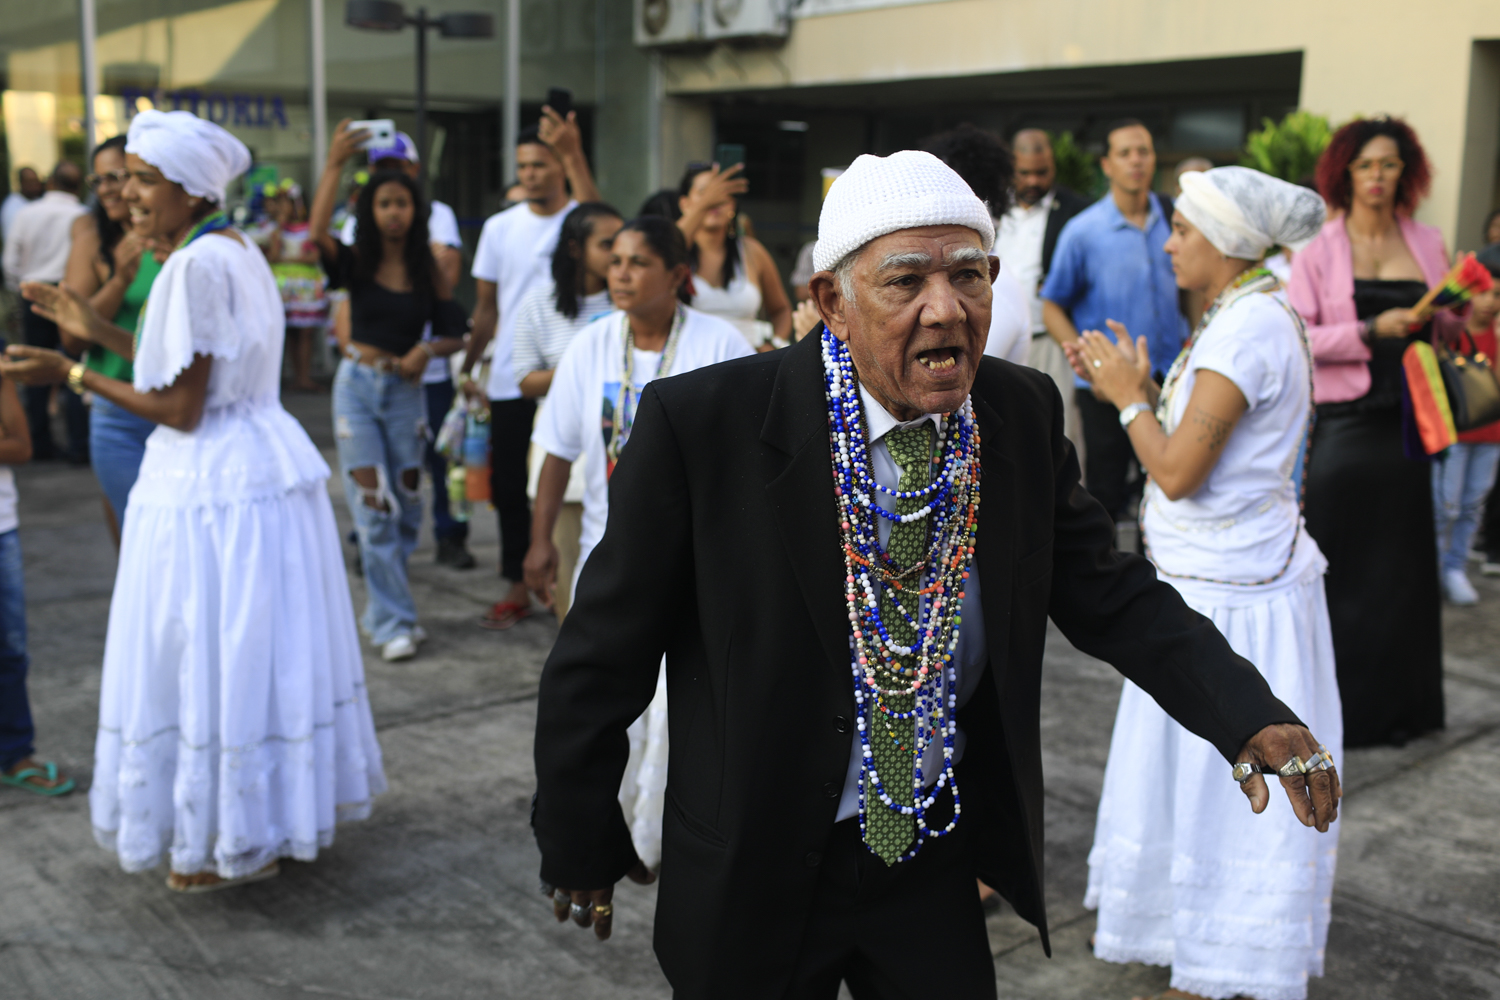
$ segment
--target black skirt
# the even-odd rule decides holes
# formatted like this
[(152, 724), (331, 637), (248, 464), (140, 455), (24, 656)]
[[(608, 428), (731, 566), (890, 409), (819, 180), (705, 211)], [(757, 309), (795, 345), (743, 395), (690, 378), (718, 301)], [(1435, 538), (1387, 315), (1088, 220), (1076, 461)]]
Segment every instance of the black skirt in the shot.
[(1325, 581), (1347, 747), (1396, 744), (1444, 725), (1441, 638), (1441, 609), (1433, 515), (1430, 464), (1403, 456), (1400, 408), (1365, 408), (1337, 404), (1319, 408), (1307, 470), (1305, 514), (1307, 527), (1330, 563)]

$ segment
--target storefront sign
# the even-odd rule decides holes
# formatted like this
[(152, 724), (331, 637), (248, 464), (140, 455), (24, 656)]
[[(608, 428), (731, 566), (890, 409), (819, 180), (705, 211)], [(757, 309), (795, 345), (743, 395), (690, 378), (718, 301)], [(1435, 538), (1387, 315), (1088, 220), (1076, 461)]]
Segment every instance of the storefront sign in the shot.
[(160, 90), (150, 91), (133, 87), (122, 87), (120, 96), (124, 99), (127, 121), (137, 113), (137, 101), (144, 97), (158, 110), (185, 110), (227, 128), (288, 128), (288, 122), (283, 98), (278, 95), (206, 92), (191, 88), (165, 92)]

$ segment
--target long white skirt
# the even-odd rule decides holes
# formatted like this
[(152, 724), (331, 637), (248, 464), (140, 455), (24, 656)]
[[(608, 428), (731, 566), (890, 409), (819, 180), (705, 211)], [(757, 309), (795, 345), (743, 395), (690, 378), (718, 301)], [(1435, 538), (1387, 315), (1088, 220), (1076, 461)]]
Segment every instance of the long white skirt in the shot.
[[(1337, 823), (1324, 835), (1298, 822), (1277, 779), (1270, 779), (1270, 805), (1259, 817), (1252, 814), (1223, 757), (1207, 742), (1183, 729), (1133, 683), (1125, 682), (1113, 734), (1089, 868), (1085, 906), (1099, 910), (1094, 955), (1109, 961), (1172, 965), (1171, 987), (1216, 999), (1243, 995), (1264, 1000), (1304, 1000), (1309, 975), (1322, 975), (1337, 847)], [(1293, 585), (1279, 588), (1265, 600), (1248, 604), (1241, 590), (1230, 606), (1213, 606), (1214, 588), (1178, 585), (1189, 605), (1212, 620), (1236, 652), (1255, 663), (1274, 690), (1342, 764), (1342, 719), (1322, 574), (1315, 567)]]
[(630, 752), (620, 789), (619, 797), (637, 854), (648, 867), (657, 867), (661, 859), (663, 822), (669, 745), (667, 722), (667, 698), (665, 663), (663, 659), (656, 693), (647, 709), (628, 729)]
[(365, 818), (385, 782), (364, 681), (362, 662), (335, 521), (322, 479), (277, 494), (239, 503), (196, 506), (130, 505), (109, 619), (90, 809), (97, 843), (116, 852), (125, 871), (150, 870), (169, 852), (172, 870), (186, 874), (209, 870), (229, 879), (253, 872), (280, 856), (310, 861), (331, 842), (336, 821)]

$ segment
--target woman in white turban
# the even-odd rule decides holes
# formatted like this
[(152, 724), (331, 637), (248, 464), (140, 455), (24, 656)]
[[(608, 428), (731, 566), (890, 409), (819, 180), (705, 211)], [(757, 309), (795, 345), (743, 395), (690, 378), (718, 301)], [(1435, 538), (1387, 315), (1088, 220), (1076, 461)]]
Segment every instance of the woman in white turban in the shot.
[(385, 785), (335, 523), (325, 484), (330, 471), (302, 428), (281, 406), (278, 395), (284, 337), (282, 305), (274, 278), (256, 246), (228, 223), (222, 211), (227, 185), (250, 165), (248, 149), (228, 132), (185, 111), (137, 114), (128, 130), (126, 199), (138, 232), (174, 245), (147, 301), (136, 342), (94, 313), (82, 297), (53, 286), (24, 286), (34, 309), (83, 339), (134, 346), (134, 384), (110, 379), (59, 353), (12, 345), (0, 372), (34, 385), (63, 380), (155, 422), (129, 503), (107, 633), (91, 807), (95, 838), (134, 873), (170, 860), (169, 888), (194, 893), (274, 876), (282, 856), (308, 861), (332, 841), (336, 820), (364, 817)]
[[(1167, 249), (1180, 287), (1201, 292), (1210, 307), (1160, 386), (1153, 384), (1144, 338), (1133, 345), (1125, 328), (1114, 324), (1117, 342), (1091, 330), (1069, 354), (1076, 370), (1121, 411), (1121, 420), (1148, 475), (1140, 523), (1147, 555), (1194, 609), (1209, 617), (1237, 652), (1259, 667), (1277, 696), (1325, 740), (1331, 758), (1341, 755), (1342, 721), (1323, 578), (1326, 562), (1301, 521), (1300, 484), (1311, 413), (1311, 357), (1302, 323), (1262, 260), (1274, 245), (1296, 250), (1317, 234), (1326, 210), (1318, 194), (1246, 168), (1230, 167), (1184, 175)], [(1241, 791), (1213, 747), (1173, 722), (1149, 696), (1127, 681), (1119, 704), (1090, 862), (1086, 906), (1099, 910), (1094, 953), (1103, 960), (1171, 965), (1171, 988), (1160, 997), (1253, 997), (1262, 1000), (1302, 1000), (1309, 976), (1322, 974), (1337, 838), (1303, 826), (1286, 803), (1251, 796), (1260, 816), (1246, 822), (1233, 806)]]

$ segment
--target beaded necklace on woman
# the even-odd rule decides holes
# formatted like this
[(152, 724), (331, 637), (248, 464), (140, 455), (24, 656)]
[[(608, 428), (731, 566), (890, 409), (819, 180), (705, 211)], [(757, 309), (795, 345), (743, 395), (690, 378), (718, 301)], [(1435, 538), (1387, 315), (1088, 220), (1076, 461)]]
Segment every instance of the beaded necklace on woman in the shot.
[[(608, 458), (607, 468), (612, 470), (619, 459), (620, 452), (628, 441), (633, 424), (634, 408), (631, 400), (638, 402), (643, 387), (635, 385), (635, 339), (629, 316), (626, 312), (622, 317), (622, 328), (624, 351), (621, 373), (620, 405), (616, 418), (616, 427), (606, 449)], [(676, 308), (671, 328), (663, 349), (655, 377), (660, 378), (668, 375), (675, 357), (686, 320), (686, 313), (680, 303)]]
[[(857, 376), (846, 345), (824, 329), (822, 344), (836, 500), (846, 572), (845, 587), (858, 732), (862, 750), (858, 802), (861, 836), (867, 833), (870, 807), (915, 816), (916, 836), (901, 861), (915, 857), (925, 839), (950, 834), (959, 821), (961, 805), (953, 768), (957, 691), (954, 657), (962, 624), (961, 609), (974, 551), (980, 480), (980, 439), (970, 400), (940, 420), (933, 460), (939, 471), (924, 489), (902, 492), (878, 484), (872, 471)], [(915, 762), (909, 785), (904, 774), (886, 783), (876, 770), (871, 740), (893, 739), (889, 719), (915, 720), (915, 746), (901, 747)], [(929, 543), (924, 557), (905, 567), (896, 566), (881, 548), (878, 517), (901, 523), (925, 521)], [(917, 644), (907, 647), (892, 640), (880, 607), (884, 596), (916, 630)], [(953, 788), (953, 818), (940, 829), (927, 826), (925, 815), (946, 785)], [(926, 749), (940, 741), (944, 764), (928, 793), (921, 766)], [(909, 514), (891, 513), (874, 502), (876, 491), (896, 499), (923, 500), (923, 507)], [(910, 712), (897, 712), (886, 703), (893, 696), (915, 698)], [(874, 789), (878, 802), (867, 802), (866, 787)]]
[[(1223, 309), (1244, 296), (1257, 293), (1270, 293), (1278, 287), (1278, 279), (1265, 267), (1255, 267), (1244, 272), (1220, 293), (1207, 310), (1164, 377), (1155, 415), (1164, 432), (1170, 435), (1175, 429), (1175, 423), (1171, 422), (1171, 408), (1193, 348), (1200, 336)], [(1276, 300), (1294, 321), (1305, 356), (1309, 381), (1309, 416), (1299, 448), (1300, 459), (1296, 466), (1304, 468), (1316, 413), (1312, 387), (1313, 360), (1303, 321), (1298, 313), (1281, 300)], [(1297, 534), (1294, 534), (1288, 555), (1278, 572), (1272, 576), (1254, 581), (1232, 581), (1187, 574), (1174, 574), (1157, 564), (1158, 571), (1167, 576), (1200, 582), (1237, 587), (1263, 586), (1278, 581), (1290, 568), (1295, 558)], [(1145, 530), (1146, 507), (1153, 497), (1148, 491), (1147, 500), (1140, 505), (1139, 528), (1144, 555), (1155, 564)]]

